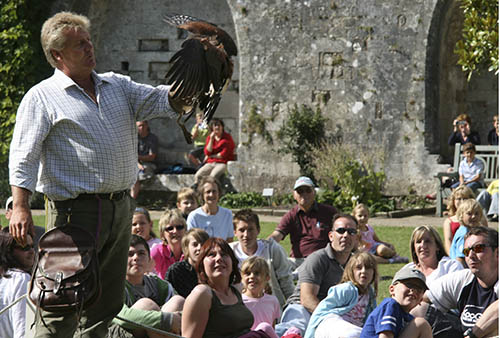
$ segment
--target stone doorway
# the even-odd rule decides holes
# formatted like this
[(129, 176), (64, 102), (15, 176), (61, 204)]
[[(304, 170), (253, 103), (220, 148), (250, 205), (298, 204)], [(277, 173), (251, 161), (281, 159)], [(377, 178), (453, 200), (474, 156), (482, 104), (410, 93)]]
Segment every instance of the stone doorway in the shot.
[(473, 75), (469, 82), (457, 63), (458, 57), (454, 52), (456, 42), (461, 38), (463, 22), (463, 14), (460, 5), (460, 1), (450, 0), (437, 2), (432, 18), (428, 39), (426, 67), (426, 82), (425, 145), (431, 154), (439, 154), (441, 163), (451, 163), (453, 156), (454, 148), (446, 143), (453, 128), (452, 124), (455, 117), (462, 113), (468, 113), (472, 120), (472, 129), (480, 132), (482, 144), (487, 144), (487, 133), (492, 127), (492, 116), (498, 113), (498, 78), (494, 73), (483, 70), (478, 74)]

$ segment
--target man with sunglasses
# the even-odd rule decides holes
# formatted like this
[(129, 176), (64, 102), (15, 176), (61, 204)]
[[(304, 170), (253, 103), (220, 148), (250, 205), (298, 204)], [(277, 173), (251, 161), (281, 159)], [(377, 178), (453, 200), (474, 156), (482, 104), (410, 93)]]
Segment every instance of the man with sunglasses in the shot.
[(344, 267), (347, 263), (353, 250), (358, 244), (358, 225), (356, 219), (350, 215), (338, 214), (333, 217), (333, 225), (328, 234), (329, 242), (324, 248), (316, 251), (307, 257), (302, 265), (298, 268), (299, 278), (297, 285), (293, 293), (287, 301), (287, 306), (282, 316), (282, 323), (276, 325), (276, 331), (279, 336), (283, 335), (284, 331), (293, 326), (301, 330), (303, 335), (307, 326), (310, 316), (321, 300), (325, 298), (330, 287), (339, 283), (343, 273)]
[[(469, 268), (446, 275), (436, 280), (431, 289), (427, 291), (424, 297), (424, 302), (419, 308), (411, 312), (416, 316), (424, 316), (432, 327), (434, 337), (457, 337), (480, 338), (498, 334), (498, 240), (498, 232), (492, 228), (482, 227), (475, 227), (470, 230), (465, 237), (464, 252), (466, 262)], [(448, 313), (452, 310), (458, 310), (459, 318)]]
[(297, 179), (294, 186), (293, 196), (297, 203), (288, 213), (284, 215), (279, 224), (269, 237), (279, 242), (290, 233), (291, 249), (290, 256), (295, 268), (299, 266), (304, 260), (308, 256), (317, 250), (324, 248), (329, 242), (328, 234), (331, 229), (333, 216), (337, 213), (337, 209), (330, 205), (315, 202), (315, 187), (313, 181), (308, 177), (302, 176)]

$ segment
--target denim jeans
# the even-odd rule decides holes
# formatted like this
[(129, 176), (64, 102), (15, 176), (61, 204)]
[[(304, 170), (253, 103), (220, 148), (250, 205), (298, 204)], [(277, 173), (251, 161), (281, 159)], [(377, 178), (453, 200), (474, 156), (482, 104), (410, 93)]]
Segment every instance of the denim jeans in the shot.
[[(482, 187), (482, 184), (479, 182), (470, 182), (472, 183), (467, 183), (466, 186), (470, 188), (475, 194), (477, 190), (478, 189)], [(456, 187), (460, 186), (460, 182), (456, 182), (450, 187), (453, 189), (458, 188)]]
[(311, 316), (311, 314), (305, 307), (300, 304), (289, 304), (285, 309), (283, 313), (281, 318), (281, 322), (275, 326), (275, 330), (278, 336), (282, 336), (288, 328), (294, 327), (298, 328), (301, 332), (301, 336), (303, 336), (307, 328), (307, 326)]
[(499, 213), (499, 193), (497, 192), (492, 195), (486, 190), (484, 190), (477, 196), (476, 201), (480, 204), (484, 211), (487, 216), (492, 215), (498, 215)]

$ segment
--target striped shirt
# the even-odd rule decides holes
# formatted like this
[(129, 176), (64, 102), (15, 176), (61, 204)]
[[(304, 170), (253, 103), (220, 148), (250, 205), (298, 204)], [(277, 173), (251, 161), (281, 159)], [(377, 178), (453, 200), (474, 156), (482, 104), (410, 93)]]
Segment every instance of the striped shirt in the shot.
[(177, 114), (172, 110), (168, 102), (168, 86), (154, 87), (133, 82), (129, 77), (112, 73), (97, 74), (93, 72), (97, 104), (87, 95), (83, 89), (57, 68), (54, 75), (31, 88), (24, 97), (17, 112), (16, 123), (10, 149), (9, 174), (11, 185), (46, 194), (52, 200), (64, 200), (77, 197), (80, 193), (106, 193), (127, 189), (136, 181), (138, 153), (136, 121), (145, 120), (157, 117), (173, 117)]

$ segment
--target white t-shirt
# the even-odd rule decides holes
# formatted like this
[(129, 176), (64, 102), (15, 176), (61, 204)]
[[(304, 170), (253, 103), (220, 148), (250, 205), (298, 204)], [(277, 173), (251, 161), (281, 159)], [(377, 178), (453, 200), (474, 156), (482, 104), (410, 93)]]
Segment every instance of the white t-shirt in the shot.
[[(426, 276), (426, 283), (429, 289), (430, 289), (434, 281), (440, 277), (456, 271), (459, 271), (464, 269), (463, 265), (458, 261), (454, 259), (451, 259), (447, 256), (443, 256), (439, 262), (437, 268), (428, 276)], [(406, 265), (405, 267), (415, 268), (415, 264), (412, 262)]]
[(187, 224), (188, 231), (193, 228), (198, 228), (202, 229), (206, 231), (210, 237), (219, 237), (225, 239), (234, 237), (234, 233), (232, 221), (232, 212), (228, 209), (219, 206), (217, 214), (213, 215), (208, 215), (203, 211), (202, 207), (197, 208), (188, 215)]
[(247, 259), (253, 256), (262, 257), (264, 257), (264, 252), (263, 254), (264, 248), (264, 244), (261, 240), (257, 240), (257, 249), (255, 253), (251, 256), (249, 256), (242, 250), (241, 245), (239, 242), (235, 242), (234, 246), (233, 244), (231, 245), (235, 254), (235, 255), (239, 261), (239, 266), (241, 269), (241, 264)]
[[(2, 309), (14, 302), (14, 300), (27, 293), (27, 286), (31, 277), (28, 273), (15, 269), (9, 269), (7, 273), (11, 278), (0, 277), (0, 309)], [(26, 297), (0, 316), (0, 337), (23, 338), (25, 334), (26, 304)]]

